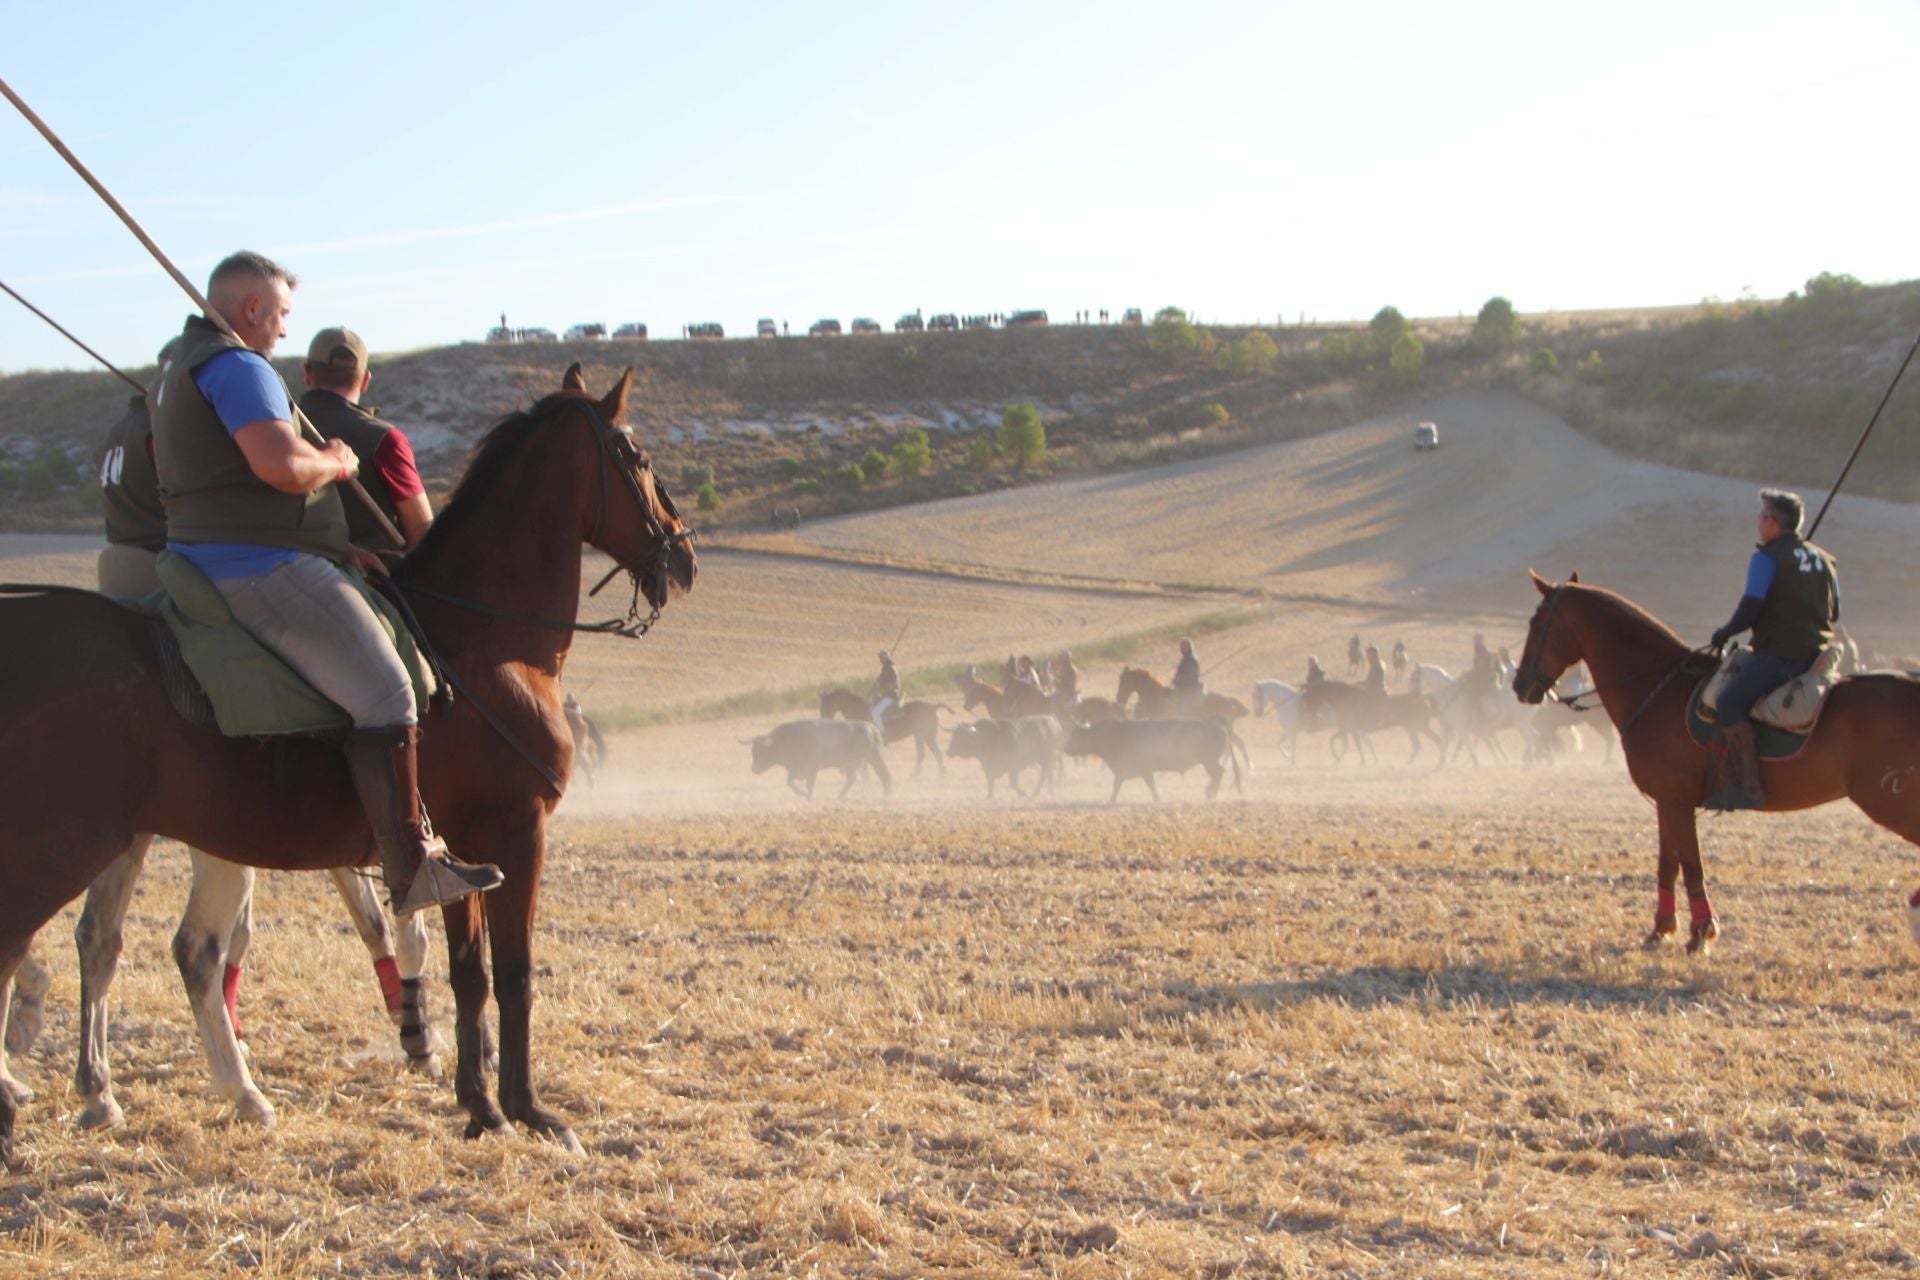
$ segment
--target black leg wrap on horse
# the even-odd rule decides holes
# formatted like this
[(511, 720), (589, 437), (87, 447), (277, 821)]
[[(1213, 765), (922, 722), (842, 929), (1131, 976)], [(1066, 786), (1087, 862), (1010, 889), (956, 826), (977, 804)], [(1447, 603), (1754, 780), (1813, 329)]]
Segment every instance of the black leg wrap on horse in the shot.
[(425, 984), (422, 978), (408, 978), (401, 981), (401, 1006), (398, 1016), (398, 1030), (403, 1049), (413, 1060), (429, 1057), (432, 1051)]

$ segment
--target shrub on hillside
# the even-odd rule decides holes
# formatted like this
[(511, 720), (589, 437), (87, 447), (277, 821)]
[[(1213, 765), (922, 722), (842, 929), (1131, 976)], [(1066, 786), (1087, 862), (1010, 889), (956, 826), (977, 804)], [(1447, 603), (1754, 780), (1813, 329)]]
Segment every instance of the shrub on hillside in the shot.
[(1207, 403), (1203, 408), (1202, 414), (1205, 425), (1209, 427), (1216, 427), (1224, 425), (1230, 420), (1230, 413), (1223, 404), (1215, 403)]
[(711, 465), (695, 463), (688, 463), (681, 468), (680, 477), (681, 488), (697, 490), (700, 486), (712, 483), (716, 477)]
[(1585, 377), (1598, 377), (1602, 370), (1602, 360), (1600, 354), (1597, 350), (1590, 350), (1589, 355), (1576, 364), (1576, 372)]
[(857, 489), (868, 481), (866, 469), (856, 462), (850, 462), (845, 466), (833, 473), (835, 478), (841, 481), (850, 489)]
[(1371, 341), (1375, 350), (1390, 353), (1400, 338), (1410, 332), (1409, 322), (1396, 307), (1389, 305), (1380, 309), (1370, 321), (1368, 328)]
[(784, 475), (789, 479), (797, 479), (804, 474), (805, 466), (804, 460), (796, 456), (790, 456), (780, 459), (780, 467)]
[(918, 475), (927, 470), (931, 461), (931, 448), (927, 432), (923, 429), (915, 429), (903, 440), (896, 444), (891, 452), (888, 464), (888, 472), (904, 475)]
[(1531, 359), (1530, 367), (1533, 372), (1539, 374), (1554, 375), (1559, 372), (1559, 361), (1557, 355), (1551, 348), (1543, 347), (1536, 350)]
[(1397, 381), (1407, 384), (1417, 382), (1423, 374), (1425, 363), (1424, 345), (1419, 338), (1410, 332), (1403, 332), (1393, 344), (1390, 357), (1390, 366)]
[(1047, 449), (1044, 425), (1036, 407), (1028, 401), (1007, 406), (998, 434), (998, 445), (1001, 454), (1013, 462), (1017, 468), (1040, 465), (1045, 461)]
[(1201, 350), (1201, 335), (1182, 309), (1168, 305), (1156, 313), (1148, 331), (1148, 348), (1163, 357), (1178, 358)]
[(895, 357), (895, 366), (900, 372), (910, 373), (918, 371), (922, 367), (923, 361), (921, 353), (916, 345), (909, 344), (903, 347)]
[(977, 471), (991, 470), (1001, 454), (999, 448), (993, 437), (983, 435), (975, 438), (970, 445), (968, 463), (970, 468)]
[(713, 511), (719, 509), (722, 504), (719, 492), (711, 481), (700, 486), (696, 494), (697, 505), (702, 510)]
[(1240, 339), (1230, 343), (1220, 349), (1216, 363), (1223, 372), (1238, 376), (1251, 376), (1270, 370), (1278, 357), (1278, 348), (1272, 338), (1263, 331), (1254, 330)]
[(1353, 346), (1349, 335), (1342, 333), (1333, 333), (1322, 336), (1316, 348), (1316, 355), (1322, 364), (1332, 368), (1339, 368), (1350, 362), (1353, 354)]
[(1864, 284), (1852, 274), (1824, 272), (1807, 280), (1805, 287), (1805, 299), (1811, 303), (1830, 305), (1857, 297), (1864, 291)]
[(879, 479), (888, 473), (889, 461), (888, 456), (876, 447), (869, 447), (865, 452), (859, 464), (865, 478), (871, 480)]
[(1491, 350), (1499, 350), (1511, 344), (1519, 337), (1520, 329), (1519, 317), (1511, 302), (1504, 297), (1496, 296), (1487, 301), (1480, 310), (1470, 341), (1476, 347)]

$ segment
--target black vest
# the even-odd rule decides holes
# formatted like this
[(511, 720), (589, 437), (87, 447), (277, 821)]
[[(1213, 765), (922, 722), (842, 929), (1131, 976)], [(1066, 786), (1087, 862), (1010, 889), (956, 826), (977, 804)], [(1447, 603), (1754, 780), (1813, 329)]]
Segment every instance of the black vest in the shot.
[(1832, 641), (1832, 624), (1836, 614), (1837, 578), (1831, 556), (1815, 545), (1804, 541), (1797, 533), (1782, 533), (1758, 548), (1776, 564), (1775, 576), (1752, 630), (1752, 649), (1795, 662), (1809, 662)]
[[(399, 527), (398, 509), (384, 477), (377, 472), (374, 456), (386, 434), (397, 429), (332, 390), (316, 388), (305, 391), (298, 405), (325, 438), (342, 440), (354, 451), (359, 461), (358, 481), (390, 522)], [(378, 550), (379, 554), (398, 556), (405, 548), (392, 547), (386, 534), (379, 530), (365, 507), (356, 500), (345, 504), (350, 540), (358, 546)]]
[(128, 411), (110, 430), (99, 468), (100, 499), (108, 542), (154, 552), (163, 550), (166, 542), (165, 513), (161, 503), (158, 476), (149, 451), (151, 424), (145, 395), (130, 397)]

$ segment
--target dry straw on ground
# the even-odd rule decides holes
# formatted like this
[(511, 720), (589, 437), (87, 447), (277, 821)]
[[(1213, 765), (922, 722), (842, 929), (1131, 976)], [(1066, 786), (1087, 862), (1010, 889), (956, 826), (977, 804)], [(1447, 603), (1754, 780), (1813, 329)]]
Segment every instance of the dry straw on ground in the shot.
[[(358, 948), (319, 877), (266, 879), (245, 1011), (259, 1076), (281, 1112), (277, 1131), (234, 1128), (210, 1093), (163, 945), (181, 896), (181, 858), (162, 858), (139, 899), (114, 1023), (128, 1127), (107, 1135), (71, 1131), (72, 963), (57, 954), (53, 1020), (23, 1070), (42, 1091), (21, 1120), (30, 1167), (0, 1191), (11, 1275), (1360, 1275), (1364, 1276), (1883, 1275), (1920, 1266), (1913, 955), (1897, 910), (1912, 850), (1846, 809), (1718, 824), (1707, 857), (1729, 936), (1708, 962), (1638, 948), (1652, 911), (1650, 817), (1612, 764), (1478, 774), (1340, 770), (1316, 756), (1297, 769), (1263, 768), (1247, 802), (1098, 805), (1105, 782), (1078, 774), (1054, 806), (989, 807), (958, 777), (891, 805), (745, 807), (737, 795), (659, 817), (562, 817), (544, 891), (536, 1018), (537, 1076), (587, 1144), (585, 1160), (517, 1135), (466, 1143), (448, 1090), (400, 1071)], [(708, 769), (728, 754), (684, 729), (630, 735), (617, 746), (631, 769)]]

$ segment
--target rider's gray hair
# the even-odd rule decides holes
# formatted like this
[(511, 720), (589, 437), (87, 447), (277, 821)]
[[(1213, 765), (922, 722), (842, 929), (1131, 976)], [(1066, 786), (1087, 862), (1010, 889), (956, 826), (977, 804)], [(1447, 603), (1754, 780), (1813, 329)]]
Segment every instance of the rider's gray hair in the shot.
[(1779, 524), (1785, 531), (1798, 532), (1804, 517), (1804, 504), (1800, 496), (1790, 491), (1775, 489), (1762, 489), (1759, 495), (1764, 508)]

